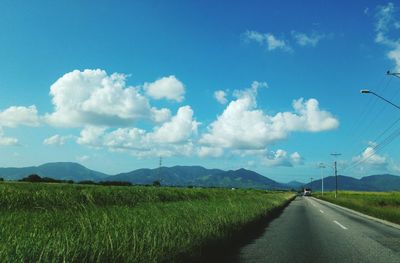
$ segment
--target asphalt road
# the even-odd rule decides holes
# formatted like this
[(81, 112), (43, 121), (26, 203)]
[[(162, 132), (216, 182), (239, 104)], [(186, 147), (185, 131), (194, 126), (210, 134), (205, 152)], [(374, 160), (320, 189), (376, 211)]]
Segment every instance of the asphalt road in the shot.
[(283, 212), (280, 216), (272, 221), (259, 238), (240, 248), (235, 261), (242, 262), (365, 262), (400, 263), (400, 230), (365, 218), (310, 197), (297, 197)]

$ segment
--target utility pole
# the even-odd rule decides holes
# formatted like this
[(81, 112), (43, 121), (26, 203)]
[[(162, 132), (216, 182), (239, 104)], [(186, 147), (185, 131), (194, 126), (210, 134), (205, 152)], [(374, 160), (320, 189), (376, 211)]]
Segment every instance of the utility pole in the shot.
[(313, 178), (311, 176), (310, 181), (310, 186), (311, 190), (313, 187), (312, 188)]
[(162, 156), (160, 156), (159, 161), (158, 176), (159, 179), (158, 180), (161, 186), (161, 172), (162, 160)]
[[(337, 169), (337, 163), (336, 159), (335, 159), (334, 164), (335, 180), (336, 181), (335, 188), (336, 189), (335, 194), (335, 198), (337, 198), (338, 190), (338, 184)], [(331, 153), (332, 156), (334, 156), (334, 158), (336, 158), (342, 154), (339, 153)]]
[(321, 182), (321, 187), (322, 197), (324, 194), (324, 180), (323, 171), (322, 169), (327, 167), (322, 163), (320, 163), (319, 166), (320, 170)]

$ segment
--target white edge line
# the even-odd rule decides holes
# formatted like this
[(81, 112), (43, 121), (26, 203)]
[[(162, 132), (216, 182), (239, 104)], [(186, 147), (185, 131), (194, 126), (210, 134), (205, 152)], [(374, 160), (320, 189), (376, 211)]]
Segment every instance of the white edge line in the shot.
[(322, 213), (324, 213), (324, 211), (322, 210), (318, 210)]
[(316, 202), (319, 202), (334, 206), (346, 211), (350, 212), (361, 217), (366, 218), (379, 223), (392, 227), (396, 229), (400, 229), (400, 225), (395, 223), (390, 222), (385, 220), (373, 217), (359, 212), (342, 206), (336, 204), (323, 200), (312, 197), (312, 198), (316, 200)]
[(333, 222), (340, 226), (341, 228), (346, 230), (349, 229), (338, 222), (339, 221), (334, 220)]

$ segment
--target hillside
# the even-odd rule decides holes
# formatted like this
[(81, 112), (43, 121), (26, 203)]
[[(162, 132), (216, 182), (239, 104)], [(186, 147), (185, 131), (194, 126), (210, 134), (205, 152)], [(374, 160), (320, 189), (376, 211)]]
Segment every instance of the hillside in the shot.
[(283, 188), (282, 185), (270, 179), (252, 171), (244, 169), (225, 171), (217, 169), (209, 169), (199, 166), (175, 166), (173, 167), (161, 167), (161, 169), (141, 169), (126, 173), (122, 173), (105, 179), (111, 181), (127, 181), (136, 184), (150, 184), (158, 179), (163, 185), (188, 186), (224, 187), (264, 188), (266, 189), (277, 188)]
[[(72, 180), (76, 182), (85, 180), (100, 181), (121, 181), (130, 182), (134, 184), (151, 184), (155, 181), (160, 181), (162, 185), (177, 186), (231, 187), (242, 188), (277, 189), (299, 189), (304, 186), (317, 191), (321, 191), (321, 180), (316, 180), (311, 184), (304, 184), (300, 182), (294, 181), (287, 183), (280, 183), (255, 172), (250, 170), (242, 169), (225, 171), (218, 169), (208, 169), (201, 166), (184, 166), (164, 167), (152, 169), (139, 169), (128, 172), (110, 176), (106, 174), (89, 169), (77, 163), (67, 162), (57, 162), (35, 166), (19, 168), (0, 168), (0, 177), (9, 180), (17, 180), (32, 174), (37, 174), (42, 177), (49, 177), (61, 180)], [(369, 191), (400, 191), (400, 176), (387, 174), (366, 176), (360, 179), (342, 175), (338, 176), (338, 190), (344, 190)], [(335, 177), (331, 176), (324, 179), (324, 189), (327, 191), (335, 190)]]
[[(346, 176), (338, 176), (338, 189), (341, 190), (369, 191), (400, 191), (400, 176), (385, 174), (381, 175), (373, 175), (365, 177), (358, 179), (352, 177)], [(324, 190), (328, 191), (335, 190), (335, 176), (330, 176), (325, 178), (324, 179)], [(311, 188), (315, 191), (321, 191), (321, 179), (315, 181), (311, 184), (309, 183), (305, 186)]]
[(56, 162), (54, 163), (48, 163), (38, 166), (27, 167), (19, 168), (0, 168), (0, 177), (9, 180), (17, 180), (27, 176), (31, 174), (37, 174), (42, 177), (50, 177), (55, 179), (64, 180), (72, 180), (76, 181), (89, 180), (99, 180), (108, 176), (106, 174), (89, 169), (77, 163), (69, 162)]

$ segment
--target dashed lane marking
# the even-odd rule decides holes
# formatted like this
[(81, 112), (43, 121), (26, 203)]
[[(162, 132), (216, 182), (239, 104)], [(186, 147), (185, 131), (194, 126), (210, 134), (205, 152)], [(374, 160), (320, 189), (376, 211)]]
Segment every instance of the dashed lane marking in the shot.
[(338, 222), (339, 221), (334, 220), (333, 222), (340, 226), (342, 229), (346, 230), (349, 229)]

